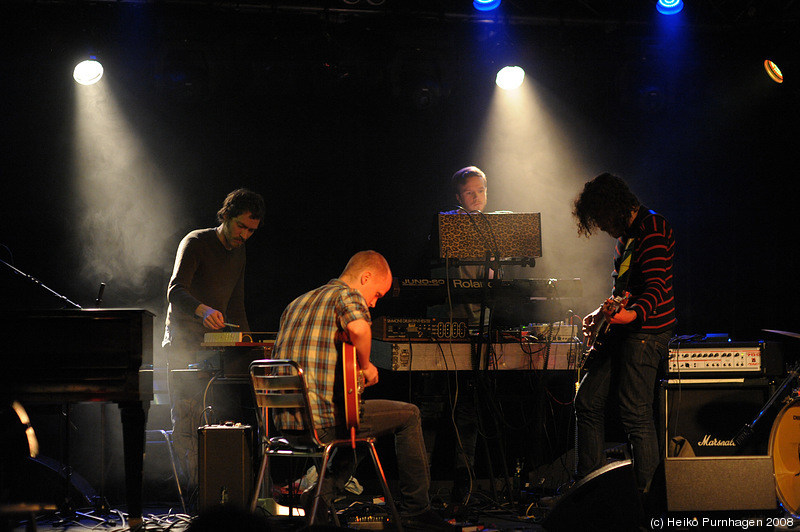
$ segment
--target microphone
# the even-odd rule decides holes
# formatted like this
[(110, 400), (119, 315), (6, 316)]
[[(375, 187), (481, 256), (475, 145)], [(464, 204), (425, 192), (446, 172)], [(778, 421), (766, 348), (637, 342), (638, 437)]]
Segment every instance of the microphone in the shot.
[(100, 286), (95, 303), (98, 308), (101, 306), (103, 294), (105, 289), (106, 285), (105, 283), (101, 283)]

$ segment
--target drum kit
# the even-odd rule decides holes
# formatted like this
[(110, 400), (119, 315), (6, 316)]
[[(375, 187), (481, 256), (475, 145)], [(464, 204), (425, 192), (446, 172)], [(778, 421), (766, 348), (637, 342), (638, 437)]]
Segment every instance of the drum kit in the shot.
[[(769, 449), (772, 455), (777, 495), (784, 509), (796, 518), (800, 518), (800, 390), (796, 386), (783, 400), (784, 405), (776, 417), (771, 430), (769, 444)], [(789, 372), (789, 374), (762, 411), (767, 409), (773, 401), (783, 395), (784, 391), (800, 374), (800, 361)], [(800, 339), (800, 333), (767, 329), (763, 331)]]

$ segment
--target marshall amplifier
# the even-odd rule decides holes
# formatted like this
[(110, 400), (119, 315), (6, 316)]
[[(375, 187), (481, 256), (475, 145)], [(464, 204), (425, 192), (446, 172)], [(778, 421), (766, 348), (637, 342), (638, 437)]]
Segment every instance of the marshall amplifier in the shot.
[(775, 413), (763, 416), (756, 425), (750, 437), (737, 446), (734, 437), (748, 423), (752, 423), (772, 394), (768, 378), (761, 378), (670, 380), (662, 382), (662, 427), (666, 427), (665, 456), (665, 476), (668, 511), (705, 511), (771, 509), (777, 504), (772, 458), (769, 452), (769, 434)]
[(734, 445), (733, 439), (744, 425), (753, 421), (772, 394), (767, 378), (741, 379), (695, 379), (669, 380), (662, 383), (664, 412), (668, 442), (674, 438), (683, 438), (692, 449), (695, 456), (768, 455), (768, 441), (772, 420), (762, 418), (756, 426), (753, 434), (739, 446)]

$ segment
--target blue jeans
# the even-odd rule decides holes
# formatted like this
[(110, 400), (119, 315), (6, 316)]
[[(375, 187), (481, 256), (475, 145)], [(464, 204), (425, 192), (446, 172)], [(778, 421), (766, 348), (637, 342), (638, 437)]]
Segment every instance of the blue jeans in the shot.
[[(403, 499), (398, 502), (398, 508), (403, 514), (412, 516), (420, 514), (430, 509), (429, 491), (430, 479), (426, 451), (422, 434), (419, 410), (417, 406), (409, 403), (387, 400), (367, 400), (364, 404), (363, 414), (357, 436), (362, 437), (378, 437), (394, 433), (398, 467), (399, 487)], [(328, 505), (343, 488), (357, 467), (352, 455), (339, 448), (335, 458), (329, 462), (329, 472), (326, 476), (321, 492), (322, 502)], [(350, 435), (344, 433), (343, 427), (328, 427), (317, 430), (318, 437), (324, 444), (336, 439), (347, 439)]]
[(592, 364), (582, 380), (575, 399), (575, 404), (578, 456), (576, 478), (582, 478), (605, 464), (605, 415), (607, 402), (613, 392), (618, 402), (621, 423), (632, 449), (634, 467), (638, 488), (642, 491), (647, 491), (655, 471), (661, 459), (653, 406), (661, 361), (667, 357), (671, 332), (657, 334), (635, 333), (624, 331), (608, 338), (603, 347), (606, 351)]

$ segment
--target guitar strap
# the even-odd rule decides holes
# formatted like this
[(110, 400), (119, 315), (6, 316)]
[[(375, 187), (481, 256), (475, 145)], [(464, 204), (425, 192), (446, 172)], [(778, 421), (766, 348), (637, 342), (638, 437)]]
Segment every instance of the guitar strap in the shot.
[[(636, 236), (630, 236), (626, 240), (616, 278), (614, 283), (613, 296), (623, 296), (629, 283), (630, 269), (632, 258), (636, 243)], [(633, 222), (637, 227), (644, 223), (644, 219), (658, 214), (654, 211), (648, 208), (641, 219), (637, 218)], [(636, 228), (635, 235), (639, 235), (639, 230)]]
[(636, 240), (633, 236), (627, 239), (621, 258), (621, 260), (614, 286), (614, 296), (622, 296), (627, 288), (628, 282), (630, 275), (630, 266), (635, 245)]

